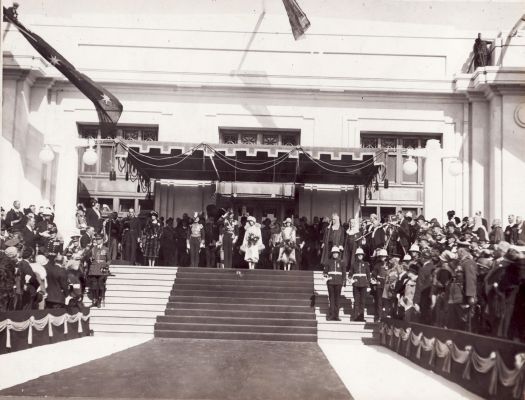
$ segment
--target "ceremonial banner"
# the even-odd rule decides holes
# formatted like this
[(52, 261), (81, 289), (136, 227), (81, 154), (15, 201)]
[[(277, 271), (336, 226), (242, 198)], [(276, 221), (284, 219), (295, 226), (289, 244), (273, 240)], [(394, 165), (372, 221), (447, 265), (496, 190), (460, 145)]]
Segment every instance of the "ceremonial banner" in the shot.
[(92, 101), (97, 111), (102, 132), (102, 137), (114, 136), (115, 128), (123, 109), (122, 105), (116, 97), (104, 88), (93, 81), (83, 73), (81, 73), (57, 51), (38, 35), (30, 31), (21, 24), (15, 16), (3, 6), (4, 17), (18, 28), (20, 32), (37, 51), (49, 62), (53, 65), (74, 85), (87, 97)]

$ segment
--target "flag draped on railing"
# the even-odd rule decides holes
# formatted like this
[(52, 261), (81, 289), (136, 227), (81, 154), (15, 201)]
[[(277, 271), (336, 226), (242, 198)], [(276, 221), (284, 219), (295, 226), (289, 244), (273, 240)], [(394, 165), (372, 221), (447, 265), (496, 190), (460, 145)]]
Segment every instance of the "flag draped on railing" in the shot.
[(302, 37), (306, 31), (310, 26), (310, 22), (306, 16), (306, 15), (299, 6), (296, 0), (283, 0), (284, 5), (288, 16), (294, 38), (296, 40)]
[(16, 26), (20, 32), (36, 50), (40, 54), (55, 67), (75, 86), (87, 97), (93, 102), (97, 112), (102, 133), (102, 137), (114, 136), (115, 128), (123, 110), (123, 106), (115, 96), (103, 87), (92, 80), (87, 76), (79, 71), (57, 51), (39, 36), (26, 28), (23, 24), (19, 22), (17, 17), (3, 6), (4, 18)]

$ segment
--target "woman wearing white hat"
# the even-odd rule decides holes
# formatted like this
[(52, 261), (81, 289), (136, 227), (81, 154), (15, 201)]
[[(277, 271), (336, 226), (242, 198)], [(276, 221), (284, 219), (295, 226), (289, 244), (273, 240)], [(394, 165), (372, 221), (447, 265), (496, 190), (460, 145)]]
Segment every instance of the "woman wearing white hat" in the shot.
[(286, 271), (290, 271), (292, 265), (295, 265), (296, 261), (295, 249), (296, 239), (296, 230), (292, 223), (291, 218), (286, 218), (283, 223), (283, 226), (281, 230), (281, 246), (278, 261), (283, 264)]
[(255, 266), (259, 260), (259, 254), (261, 250), (265, 247), (262, 242), (261, 235), (261, 231), (260, 224), (257, 224), (255, 217), (249, 216), (245, 227), (246, 231), (244, 237), (243, 243), (241, 247), (241, 251), (245, 252), (244, 260), (248, 262), (249, 269), (255, 269)]

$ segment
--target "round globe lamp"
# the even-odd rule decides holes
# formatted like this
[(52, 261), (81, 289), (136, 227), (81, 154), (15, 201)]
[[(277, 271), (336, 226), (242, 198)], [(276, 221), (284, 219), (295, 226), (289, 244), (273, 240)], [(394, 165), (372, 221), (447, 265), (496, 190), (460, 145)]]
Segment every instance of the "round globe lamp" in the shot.
[(53, 161), (55, 156), (53, 151), (49, 145), (45, 145), (41, 150), (39, 153), (39, 158), (42, 163), (49, 163)]
[(410, 176), (415, 174), (416, 173), (418, 168), (417, 164), (411, 155), (404, 163), (403, 166), (403, 171), (405, 174)]
[(92, 147), (90, 147), (84, 152), (83, 157), (83, 163), (89, 166), (95, 165), (97, 163), (98, 157), (97, 153), (95, 151)]
[(454, 159), (450, 164), (448, 169), (450, 174), (451, 175), (455, 177), (461, 174), (462, 172), (462, 166), (458, 159)]

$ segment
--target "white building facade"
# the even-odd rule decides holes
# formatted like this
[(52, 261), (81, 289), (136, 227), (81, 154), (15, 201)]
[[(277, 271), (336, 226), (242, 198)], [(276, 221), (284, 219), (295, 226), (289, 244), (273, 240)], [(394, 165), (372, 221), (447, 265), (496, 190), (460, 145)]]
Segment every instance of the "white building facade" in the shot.
[[(347, 149), (363, 147), (388, 148), (386, 167), (387, 190), (382, 185), (368, 197), (359, 186), (303, 184), (282, 198), (243, 193), (233, 201), (238, 208), (262, 210), (262, 215), (321, 217), (336, 211), (345, 219), (374, 212), (386, 217), (401, 208), (444, 220), (449, 209), (464, 217), (480, 210), (489, 220), (512, 214), (525, 215), (525, 203), (522, 199), (525, 181), (525, 29), (511, 30), (521, 18), (520, 2), (476, 2), (467, 7), (450, 2), (435, 2), (431, 11), (425, 2), (352, 2), (303, 0), (299, 3), (313, 24), (303, 40), (294, 41), (281, 0), (254, 2), (201, 0), (189, 2), (161, 2), (153, 8), (144, 1), (138, 13), (125, 1), (99, 1), (53, 6), (30, 0), (22, 4), (19, 20), (46, 40), (80, 70), (115, 94), (125, 107), (119, 123), (119, 135), (136, 139), (213, 144), (232, 141), (265, 144), (276, 140), (280, 144)], [(76, 203), (95, 196), (119, 211), (131, 207), (154, 208), (167, 217), (200, 210), (217, 199), (213, 182), (157, 181), (151, 202), (121, 175), (115, 182), (107, 179), (114, 158), (110, 148), (98, 143), (99, 164), (87, 169), (80, 160), (89, 136), (96, 136), (97, 115), (91, 103), (30, 46), (12, 25), (3, 24), (3, 112), (0, 145), (0, 203), (5, 207), (18, 198), (24, 205), (54, 203), (61, 228), (71, 229)], [(428, 139), (438, 139), (443, 157), (425, 170), (426, 159), (419, 157), (417, 174), (409, 176), (402, 172), (408, 149), (425, 147)], [(472, 69), (472, 47), (478, 32), (492, 44), (491, 66)], [(57, 153), (52, 163), (42, 164), (37, 154), (46, 143)], [(458, 157), (461, 172), (455, 176), (448, 171)], [(434, 201), (425, 203), (425, 191)]]

